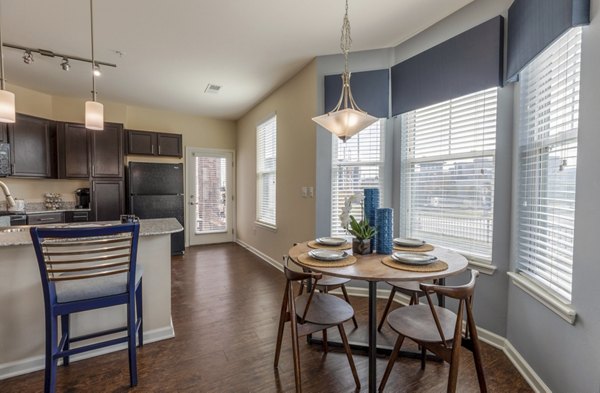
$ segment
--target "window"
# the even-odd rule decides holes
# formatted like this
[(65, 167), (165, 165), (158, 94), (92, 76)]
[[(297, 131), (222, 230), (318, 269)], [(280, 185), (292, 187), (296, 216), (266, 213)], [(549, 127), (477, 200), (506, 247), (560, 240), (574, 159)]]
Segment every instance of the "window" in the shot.
[(458, 251), (472, 259), (490, 261), (492, 249), (496, 127), (497, 87), (403, 114), (401, 118), (402, 136), (401, 169), (401, 209), (400, 228), (403, 236), (417, 238)]
[(519, 171), (518, 194), (518, 270), (566, 301), (571, 301), (577, 146), (580, 75), (581, 28), (575, 28), (566, 33), (537, 57), (520, 74)]
[[(383, 175), (383, 159), (384, 120), (378, 121), (344, 143), (333, 135), (332, 149), (332, 183), (331, 236), (345, 235), (346, 231), (341, 225), (339, 216), (344, 206), (345, 199), (356, 192), (361, 192), (366, 188), (379, 188), (381, 198), (383, 193), (382, 183)], [(362, 217), (362, 207), (354, 205), (351, 214), (356, 217)]]
[(276, 226), (276, 139), (277, 133), (276, 116), (274, 116), (257, 126), (257, 214), (256, 218), (257, 222), (274, 227)]

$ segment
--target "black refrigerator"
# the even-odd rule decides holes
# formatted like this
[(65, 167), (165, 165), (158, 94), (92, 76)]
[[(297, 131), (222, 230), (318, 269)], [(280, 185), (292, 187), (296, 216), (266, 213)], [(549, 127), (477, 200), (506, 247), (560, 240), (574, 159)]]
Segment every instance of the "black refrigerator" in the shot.
[[(127, 173), (128, 205), (128, 213), (136, 215), (141, 219), (162, 218), (175, 217), (183, 227), (184, 225), (184, 199), (183, 164), (168, 164), (133, 162), (129, 162)], [(184, 231), (172, 234), (171, 243), (171, 255), (182, 255), (185, 250)]]

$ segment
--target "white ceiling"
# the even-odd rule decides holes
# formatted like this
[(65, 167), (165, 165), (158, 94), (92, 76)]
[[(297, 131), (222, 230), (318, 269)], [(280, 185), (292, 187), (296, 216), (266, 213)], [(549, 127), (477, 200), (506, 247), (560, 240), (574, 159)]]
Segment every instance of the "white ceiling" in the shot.
[[(96, 59), (117, 64), (117, 69), (103, 67), (103, 75), (96, 80), (99, 99), (173, 110), (216, 118), (237, 119), (274, 89), (297, 72), (315, 56), (339, 53), (339, 38), (344, 9), (344, 0), (169, 0), (96, 0), (94, 7)], [(4, 42), (90, 58), (89, 2), (82, 0), (1, 0), (2, 4), (2, 31)], [(349, 11), (354, 51), (395, 46), (474, 0), (350, 0)], [(35, 55), (35, 62), (29, 66), (22, 62), (23, 51), (4, 49), (7, 82), (56, 95), (87, 97), (91, 89), (90, 65), (73, 61), (71, 71), (65, 72), (59, 66), (61, 59)], [(208, 83), (224, 86), (217, 95), (203, 93)], [(121, 58), (115, 51), (125, 53)]]

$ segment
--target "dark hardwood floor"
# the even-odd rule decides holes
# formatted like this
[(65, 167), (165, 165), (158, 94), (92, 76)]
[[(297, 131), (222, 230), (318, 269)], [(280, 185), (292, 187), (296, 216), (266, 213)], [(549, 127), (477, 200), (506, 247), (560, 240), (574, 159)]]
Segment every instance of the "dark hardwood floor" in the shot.
[[(279, 369), (274, 371), (273, 362), (278, 318), (285, 282), (282, 274), (237, 244), (187, 248), (185, 257), (174, 257), (172, 263), (172, 314), (176, 335), (174, 339), (149, 344), (138, 350), (139, 385), (132, 391), (147, 392), (291, 392), (295, 389), (289, 325), (286, 327)], [(68, 367), (59, 367), (57, 392), (123, 392), (128, 390), (127, 354), (125, 350), (73, 363)], [(309, 346), (303, 338), (300, 343), (303, 392), (353, 392), (354, 384), (345, 355), (337, 350), (324, 355), (319, 346)], [(386, 392), (443, 392), (446, 388), (448, 365), (429, 360), (425, 371), (421, 371), (419, 360), (403, 358), (396, 363), (387, 385)], [(501, 351), (483, 344), (483, 362), (489, 392), (532, 392), (526, 382)], [(40, 392), (43, 388), (43, 371), (0, 381), (0, 392)], [(471, 352), (462, 351), (458, 385), (458, 392), (479, 392)], [(359, 329), (353, 329), (351, 321), (345, 325), (351, 342), (366, 337), (367, 299), (353, 297), (352, 301), (358, 317)], [(368, 375), (366, 356), (355, 355), (354, 359), (365, 391)], [(379, 336), (379, 342), (393, 344), (395, 336), (387, 326)], [(377, 363), (379, 381), (388, 361), (382, 357)], [(386, 301), (379, 300), (380, 314)], [(408, 348), (417, 349), (413, 344), (407, 344)]]

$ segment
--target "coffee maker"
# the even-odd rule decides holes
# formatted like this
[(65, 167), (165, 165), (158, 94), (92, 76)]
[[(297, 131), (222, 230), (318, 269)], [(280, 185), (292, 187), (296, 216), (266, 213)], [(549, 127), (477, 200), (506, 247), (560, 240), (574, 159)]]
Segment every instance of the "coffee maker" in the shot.
[(76, 200), (76, 204), (75, 208), (80, 209), (88, 209), (90, 206), (90, 189), (88, 188), (80, 188), (76, 190), (75, 189)]

